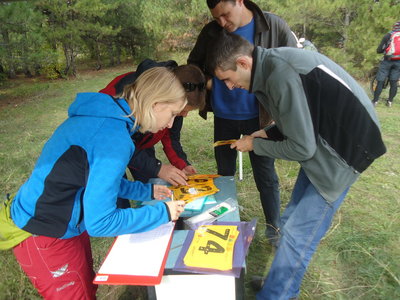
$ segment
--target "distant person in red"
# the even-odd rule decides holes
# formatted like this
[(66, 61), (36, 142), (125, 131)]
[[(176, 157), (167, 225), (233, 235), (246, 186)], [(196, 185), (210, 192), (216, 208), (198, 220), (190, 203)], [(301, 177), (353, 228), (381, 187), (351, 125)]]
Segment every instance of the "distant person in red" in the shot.
[(397, 93), (397, 84), (400, 77), (400, 20), (393, 25), (392, 31), (388, 32), (382, 39), (377, 49), (377, 53), (383, 53), (384, 55), (379, 67), (376, 77), (377, 82), (377, 86), (374, 92), (374, 97), (372, 101), (375, 107), (377, 104), (384, 85), (385, 79), (388, 78), (390, 83), (389, 97), (386, 102), (387, 107), (391, 107), (394, 99)]
[[(175, 118), (172, 128), (166, 128), (155, 133), (138, 133), (133, 136), (136, 146), (135, 152), (128, 167), (135, 180), (139, 180), (146, 183), (151, 178), (160, 178), (173, 185), (186, 185), (187, 175), (194, 174), (198, 171), (190, 164), (180, 142), (180, 133), (183, 123), (183, 119), (190, 111), (203, 108), (205, 101), (205, 87), (206, 82), (205, 77), (201, 70), (196, 66), (191, 64), (178, 66), (176, 62), (172, 60), (161, 62), (146, 59), (139, 64), (136, 71), (120, 75), (113, 80), (103, 89), (99, 92), (113, 96), (117, 96), (122, 93), (124, 86), (133, 82), (145, 71), (151, 68), (161, 66), (171, 68), (182, 84), (186, 92), (188, 103), (180, 113)], [(171, 164), (164, 164), (156, 158), (154, 145), (160, 141), (163, 143), (163, 149), (170, 163)]]

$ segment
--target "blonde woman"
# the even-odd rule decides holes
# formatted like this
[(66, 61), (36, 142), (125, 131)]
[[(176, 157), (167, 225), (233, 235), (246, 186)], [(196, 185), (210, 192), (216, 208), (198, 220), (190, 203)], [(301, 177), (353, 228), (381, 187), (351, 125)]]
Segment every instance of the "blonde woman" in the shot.
[(121, 98), (115, 99), (108, 95), (97, 93), (80, 93), (70, 107), (68, 119), (59, 126), (45, 145), (30, 177), (17, 193), (10, 206), (11, 219), (19, 229), (31, 235), (14, 247), (14, 253), (19, 263), (38, 291), (46, 299), (95, 299), (96, 287), (92, 282), (94, 276), (89, 236), (106, 237), (150, 230), (162, 224), (178, 218), (183, 209), (183, 201), (161, 202), (156, 205), (139, 208), (118, 209), (116, 205), (117, 197), (139, 200), (162, 199), (169, 196), (170, 192), (166, 187), (129, 181), (123, 178), (128, 163), (135, 150), (131, 137), (136, 130), (154, 132), (171, 127), (175, 117), (186, 105), (186, 94), (180, 82), (168, 68), (158, 67), (144, 72), (133, 84), (125, 88)]

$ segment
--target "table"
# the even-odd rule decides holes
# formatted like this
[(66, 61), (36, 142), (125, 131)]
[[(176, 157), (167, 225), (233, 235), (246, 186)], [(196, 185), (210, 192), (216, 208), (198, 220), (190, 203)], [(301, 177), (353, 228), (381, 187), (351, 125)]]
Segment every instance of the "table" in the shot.
[[(240, 300), (244, 299), (244, 281), (245, 265), (243, 266), (240, 278), (236, 278), (231, 276), (217, 275), (209, 275), (179, 272), (173, 271), (173, 268), (189, 231), (183, 221), (185, 219), (200, 213), (198, 212), (185, 211), (181, 216), (176, 225), (171, 246), (165, 268), (163, 277), (160, 285), (148, 287), (148, 299), (151, 300), (198, 300), (202, 300), (207, 299), (212, 300), (216, 299), (231, 300)], [(214, 179), (214, 183), (220, 191), (215, 196), (217, 203), (204, 205), (202, 212), (230, 198), (237, 203), (236, 185), (234, 177), (230, 176), (223, 176)], [(222, 217), (219, 221), (223, 221), (236, 222), (240, 221), (239, 209), (238, 209)]]

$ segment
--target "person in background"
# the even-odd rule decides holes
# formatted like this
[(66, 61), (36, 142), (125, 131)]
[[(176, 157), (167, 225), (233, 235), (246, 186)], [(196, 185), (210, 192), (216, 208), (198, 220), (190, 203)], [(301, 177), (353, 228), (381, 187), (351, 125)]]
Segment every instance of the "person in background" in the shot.
[[(285, 46), (296, 47), (296, 40), (289, 27), (284, 20), (273, 14), (261, 10), (255, 3), (245, 0), (207, 0), (207, 4), (214, 19), (201, 30), (194, 47), (190, 53), (187, 62), (198, 65), (212, 80), (212, 89), (207, 98), (208, 103), (205, 110), (201, 111), (200, 115), (206, 118), (207, 111), (214, 111), (214, 141), (236, 139), (243, 135), (250, 134), (268, 124), (272, 124), (272, 119), (258, 103), (254, 95), (242, 90), (228, 90), (223, 82), (211, 76), (210, 70), (206, 70), (205, 65), (206, 57), (211, 54), (209, 49), (216, 40), (216, 37), (222, 29), (241, 35), (253, 44), (267, 48), (283, 47)], [(271, 244), (275, 246), (279, 237), (280, 219), (280, 205), (279, 182), (274, 165), (274, 159), (263, 156), (259, 156), (252, 152), (249, 155), (257, 188), (260, 194), (260, 198), (267, 225), (265, 233)], [(234, 176), (236, 171), (236, 164), (237, 152), (231, 149), (227, 145), (214, 148), (218, 174), (225, 176)]]
[(290, 200), (282, 214), (281, 235), (278, 247), (268, 274), (257, 295), (257, 299), (272, 300), (297, 299), (303, 277), (314, 252), (330, 226), (334, 215), (347, 194), (349, 189), (358, 178), (375, 160), (386, 152), (375, 110), (364, 90), (346, 71), (325, 56), (313, 51), (290, 48), (267, 49), (254, 46), (240, 36), (228, 32), (219, 36), (207, 61), (208, 70), (214, 70), (216, 77), (226, 84), (229, 89), (241, 88), (252, 92), (274, 119), (276, 128), (273, 132), (268, 127), (245, 136), (231, 145), (232, 149), (245, 152), (252, 151), (259, 155), (299, 162), (300, 170)]
[[(372, 101), (375, 107), (377, 104), (384, 85), (385, 79), (388, 78), (390, 83), (389, 97), (386, 102), (387, 107), (391, 107), (394, 99), (397, 93), (398, 86), (398, 82), (400, 77), (400, 21), (394, 24), (392, 30), (383, 37), (377, 49), (377, 53), (384, 53), (383, 59), (380, 63), (378, 71), (376, 77), (377, 82), (377, 86), (374, 92), (374, 96)], [(397, 56), (389, 55), (386, 51), (393, 40), (394, 46), (397, 41)], [(399, 33), (399, 36), (394, 40), (393, 36), (395, 33)]]
[(69, 108), (68, 117), (55, 131), (45, 145), (30, 177), (21, 187), (15, 197), (7, 202), (8, 213), (3, 214), (9, 218), (0, 218), (0, 237), (5, 237), (4, 228), (13, 230), (14, 234), (7, 236), (22, 237), (19, 241), (15, 241), (13, 249), (16, 259), (42, 297), (46, 299), (95, 299), (97, 286), (92, 283), (94, 277), (93, 264), (89, 236), (100, 237), (113, 237), (119, 235), (147, 231), (173, 220), (177, 220), (184, 208), (184, 201), (160, 202), (153, 206), (146, 206), (139, 208), (117, 209), (117, 197), (139, 200), (164, 199), (172, 194), (167, 187), (160, 185), (144, 184), (138, 181), (132, 182), (123, 178), (127, 166), (135, 150), (131, 137), (137, 130), (154, 132), (171, 127), (175, 117), (180, 113), (187, 103), (186, 94), (180, 82), (172, 71), (164, 67), (156, 67), (144, 72), (134, 83), (125, 87), (121, 98), (116, 98), (100, 93), (79, 93)]
[[(187, 175), (195, 174), (197, 171), (189, 162), (180, 142), (180, 134), (183, 124), (183, 118), (187, 116), (190, 111), (203, 108), (205, 101), (205, 77), (202, 71), (195, 65), (184, 65), (178, 66), (176, 62), (172, 60), (161, 62), (157, 62), (150, 59), (146, 59), (138, 65), (136, 72), (131, 72), (118, 76), (114, 79), (103, 89), (99, 92), (114, 96), (121, 92), (125, 86), (135, 81), (144, 71), (157, 66), (164, 66), (170, 68), (181, 82), (186, 92), (188, 103), (176, 117), (171, 128), (166, 128), (155, 133), (148, 132), (146, 133), (137, 132), (133, 137), (137, 147), (134, 155), (128, 167), (134, 179), (144, 182), (148, 182), (151, 178), (160, 178), (173, 185), (186, 185)], [(156, 158), (154, 145), (160, 141), (163, 145), (163, 150), (171, 164), (164, 164)]]

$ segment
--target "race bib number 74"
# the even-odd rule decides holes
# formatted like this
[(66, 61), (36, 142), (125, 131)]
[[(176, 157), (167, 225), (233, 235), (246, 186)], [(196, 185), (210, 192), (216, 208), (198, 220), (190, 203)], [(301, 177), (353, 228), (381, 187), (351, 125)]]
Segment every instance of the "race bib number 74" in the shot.
[(203, 225), (196, 230), (191, 244), (184, 258), (184, 263), (188, 266), (194, 267), (215, 269), (224, 271), (232, 269), (233, 262), (234, 246), (239, 234), (237, 226), (217, 225)]

